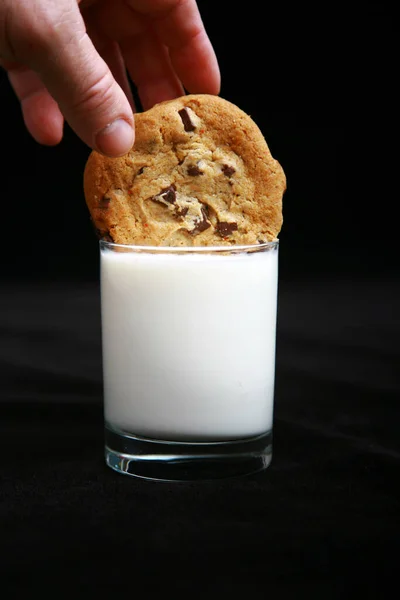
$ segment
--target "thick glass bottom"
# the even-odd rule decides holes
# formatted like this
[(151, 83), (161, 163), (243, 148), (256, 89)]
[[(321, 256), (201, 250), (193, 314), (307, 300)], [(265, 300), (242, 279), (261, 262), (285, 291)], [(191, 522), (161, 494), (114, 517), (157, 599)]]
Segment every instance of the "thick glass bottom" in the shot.
[(105, 456), (106, 464), (114, 470), (120, 473), (146, 479), (166, 481), (202, 481), (243, 476), (263, 470), (269, 466), (272, 456), (272, 431), (255, 437), (230, 441), (216, 442), (177, 442), (143, 438), (105, 427)]

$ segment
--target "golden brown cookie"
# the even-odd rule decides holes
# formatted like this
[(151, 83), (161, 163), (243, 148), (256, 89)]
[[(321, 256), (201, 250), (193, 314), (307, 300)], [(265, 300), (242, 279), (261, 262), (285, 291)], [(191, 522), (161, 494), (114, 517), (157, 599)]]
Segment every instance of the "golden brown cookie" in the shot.
[(108, 158), (94, 151), (89, 155), (84, 174), (84, 194), (91, 216), (100, 237), (124, 244), (167, 246), (202, 246), (258, 243), (277, 239), (282, 223), (282, 197), (286, 187), (286, 179), (282, 167), (272, 156), (261, 132), (253, 120), (235, 105), (217, 96), (205, 95), (189, 95), (158, 104), (149, 110), (135, 115), (136, 140), (132, 150), (121, 158)]

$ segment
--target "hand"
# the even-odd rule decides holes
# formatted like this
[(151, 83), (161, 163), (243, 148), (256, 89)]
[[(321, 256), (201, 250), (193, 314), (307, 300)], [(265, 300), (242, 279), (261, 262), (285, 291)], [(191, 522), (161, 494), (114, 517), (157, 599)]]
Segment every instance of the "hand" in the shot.
[(0, 63), (8, 72), (10, 81), (21, 103), (25, 124), (32, 136), (40, 143), (53, 146), (62, 140), (64, 118), (80, 138), (90, 147), (110, 156), (120, 156), (130, 149), (134, 141), (134, 106), (126, 71), (135, 83), (144, 110), (161, 101), (182, 95), (185, 88), (188, 92), (218, 94), (220, 83), (218, 64), (212, 47), (203, 25), (195, 0), (0, 0)]

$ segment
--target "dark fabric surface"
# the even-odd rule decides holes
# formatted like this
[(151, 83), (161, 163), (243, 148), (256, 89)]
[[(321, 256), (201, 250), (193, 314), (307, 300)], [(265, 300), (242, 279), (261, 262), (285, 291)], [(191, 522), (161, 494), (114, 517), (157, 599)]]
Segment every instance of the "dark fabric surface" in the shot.
[(183, 593), (192, 598), (238, 592), (268, 597), (275, 591), (291, 597), (303, 592), (315, 598), (345, 598), (361, 587), (366, 593), (381, 592), (396, 578), (400, 546), (399, 493), (399, 356), (398, 283), (389, 280), (298, 282), (294, 280), (280, 284), (273, 464), (265, 472), (243, 478), (203, 483), (155, 483), (116, 474), (104, 465), (103, 450), (99, 292), (97, 284), (3, 284), (0, 296), (0, 374), (1, 378), (0, 429), (0, 505), (1, 579), (0, 596), (11, 598), (57, 588), (57, 596), (110, 592), (137, 593)]

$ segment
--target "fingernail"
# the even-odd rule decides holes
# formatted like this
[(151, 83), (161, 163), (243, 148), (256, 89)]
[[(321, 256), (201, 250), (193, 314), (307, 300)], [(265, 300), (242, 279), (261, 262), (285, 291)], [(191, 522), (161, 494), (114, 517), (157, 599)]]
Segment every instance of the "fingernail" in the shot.
[(113, 156), (115, 157), (124, 155), (132, 148), (134, 141), (134, 131), (131, 125), (126, 121), (122, 119), (119, 119), (107, 126), (96, 135), (96, 148), (102, 153), (108, 156)]

